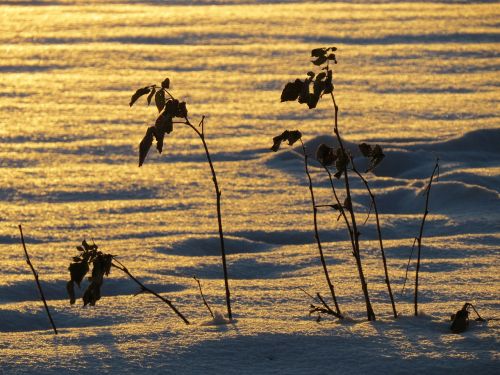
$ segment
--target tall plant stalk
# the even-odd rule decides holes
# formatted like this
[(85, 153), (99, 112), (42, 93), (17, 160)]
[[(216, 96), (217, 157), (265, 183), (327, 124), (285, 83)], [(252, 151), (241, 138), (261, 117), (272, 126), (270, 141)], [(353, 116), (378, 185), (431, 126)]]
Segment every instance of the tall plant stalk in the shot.
[(385, 280), (387, 287), (392, 307), (394, 318), (397, 318), (398, 316), (390, 282), (386, 258), (384, 248), (379, 217), (375, 196), (370, 188), (368, 182), (355, 166), (353, 159), (351, 157), (351, 163), (352, 169), (358, 176), (364, 184), (369, 195), (371, 200), (371, 205), (374, 210), (376, 221), (377, 232), (379, 244), (380, 249), (383, 262), (385, 276)]
[(317, 219), (317, 209), (313, 187), (312, 180), (309, 170), (308, 163), (308, 157), (305, 146), (301, 138), (300, 140), (304, 157), (305, 172), (308, 178), (311, 200), (313, 211), (313, 217), (315, 236), (325, 277), (336, 309), (337, 314), (342, 318), (340, 308), (336, 296), (333, 283), (330, 278), (326, 262), (323, 251), (322, 245), (319, 234)]
[(39, 276), (31, 262), (26, 246), (21, 225), (18, 225), (19, 229), (21, 238), (21, 240), (25, 255), (27, 264), (29, 265), (34, 277), (41, 299), (43, 303), (50, 322), (54, 332), (54, 334), (58, 335), (57, 329), (50, 313), (41, 285), (39, 281)]
[[(349, 180), (348, 165), (346, 162), (343, 167), (343, 172), (345, 189), (348, 202), (350, 202), (351, 208), (348, 210), (350, 214), (354, 243), (354, 247), (353, 251), (357, 267), (366, 306), (368, 320), (372, 321), (376, 319), (376, 317), (371, 304), (367, 284), (363, 270), (359, 242), (359, 232), (357, 226), (355, 214), (352, 205), (351, 189)], [(341, 149), (343, 155), (348, 155), (345, 149), (338, 127), (338, 116), (339, 108), (336, 103), (335, 98), (332, 91), (331, 96), (334, 108), (334, 133)]]
[(200, 122), (201, 130), (192, 125), (187, 116), (185, 118), (185, 124), (191, 128), (195, 132), (202, 142), (210, 168), (216, 196), (216, 204), (218, 228), (219, 233), (221, 254), (224, 278), (227, 311), (229, 320), (232, 320), (232, 314), (228, 276), (226, 256), (222, 222), (221, 205), (221, 191), (219, 187), (217, 177), (205, 138), (204, 125), (204, 116)]
[[(171, 83), (168, 77), (161, 84), (161, 86), (152, 85), (138, 89), (131, 99), (130, 107), (142, 96), (148, 94), (147, 100), (149, 105), (153, 98), (160, 114), (154, 126), (149, 127), (139, 147), (139, 166), (142, 165), (152, 144), (154, 138), (156, 138), (158, 152), (162, 152), (165, 134), (170, 134), (173, 130), (174, 124), (183, 124), (192, 129), (199, 138), (201, 140), (210, 169), (216, 197), (216, 207), (219, 237), (225, 288), (225, 294), (228, 318), (232, 321), (232, 313), (225, 247), (222, 222), (221, 205), (221, 190), (218, 183), (217, 177), (210, 153), (205, 139), (204, 118), (203, 116), (198, 126), (194, 126), (190, 121), (188, 117), (188, 111), (185, 102), (178, 102), (168, 90)], [(173, 121), (174, 118), (179, 118), (184, 121)]]
[(428, 212), (430, 192), (431, 188), (434, 177), (437, 172), (439, 175), (439, 160), (437, 160), (425, 191), (426, 195), (424, 212), (419, 231), (419, 235), (416, 239), (417, 245), (417, 260), (415, 278), (414, 304), (414, 315), (417, 316), (418, 314), (418, 297), (419, 279), (419, 275), (421, 256), (421, 251), (422, 239), (426, 218), (429, 212)]

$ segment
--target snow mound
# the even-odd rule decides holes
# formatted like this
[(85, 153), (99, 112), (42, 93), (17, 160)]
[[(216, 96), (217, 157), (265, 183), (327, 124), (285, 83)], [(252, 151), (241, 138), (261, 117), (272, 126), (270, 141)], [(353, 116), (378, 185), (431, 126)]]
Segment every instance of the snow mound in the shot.
[[(220, 238), (217, 236), (209, 236), (205, 237), (193, 237), (174, 243), (168, 249), (158, 248), (156, 250), (167, 254), (187, 256), (216, 256), (220, 255)], [(248, 253), (261, 252), (271, 249), (268, 244), (237, 237), (225, 236), (224, 239), (227, 254)]]

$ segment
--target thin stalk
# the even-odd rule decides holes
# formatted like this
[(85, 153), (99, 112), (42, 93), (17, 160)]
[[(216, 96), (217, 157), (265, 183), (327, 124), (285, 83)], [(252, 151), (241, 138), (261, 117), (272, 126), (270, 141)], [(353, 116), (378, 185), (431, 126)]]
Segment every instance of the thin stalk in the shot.
[[(356, 220), (353, 208), (347, 211), (349, 211), (351, 217), (352, 229), (354, 240), (355, 249), (354, 253), (362, 289), (364, 295), (367, 313), (367, 317), (370, 322), (376, 319), (370, 300), (367, 285), (362, 266), (359, 242), (359, 232), (357, 228)], [(340, 147), (344, 155), (348, 155), (344, 147), (338, 128), (338, 113), (339, 109), (336, 103), (333, 93), (330, 94), (334, 105), (334, 131)], [(343, 172), (347, 199), (352, 203), (347, 165), (346, 165)]]
[(416, 272), (415, 281), (414, 304), (414, 315), (417, 316), (418, 314), (418, 295), (419, 279), (419, 275), (421, 255), (421, 246), (424, 227), (426, 218), (428, 214), (428, 209), (430, 193), (431, 187), (434, 177), (437, 171), (439, 174), (439, 159), (437, 159), (432, 173), (430, 177), (429, 182), (426, 188), (426, 193), (425, 208), (424, 213), (420, 227), (419, 236), (416, 238), (417, 242), (417, 257)]
[(147, 287), (143, 284), (135, 277), (128, 270), (123, 264), (114, 258), (112, 259), (118, 264), (112, 263), (111, 265), (125, 273), (127, 276), (137, 284), (138, 284), (143, 292), (147, 292), (153, 295), (164, 302), (183, 320), (185, 324), (189, 325), (190, 323), (178, 309), (173, 305), (171, 301), (165, 298)]
[(192, 124), (186, 116), (185, 118), (185, 122), (198, 136), (202, 142), (210, 168), (212, 175), (212, 180), (214, 185), (216, 196), (216, 202), (219, 234), (223, 269), (225, 286), (226, 302), (229, 321), (232, 320), (232, 315), (228, 277), (226, 257), (222, 223), (221, 208), (221, 191), (219, 187), (216, 174), (208, 148), (205, 140), (204, 127), (204, 116), (199, 124), (202, 126), (202, 132)]
[(201, 282), (195, 277), (197, 276), (193, 276), (194, 279), (197, 283), (199, 288), (200, 294), (202, 298), (204, 304), (208, 310), (212, 318), (216, 318), (215, 317), (212, 310), (206, 300), (204, 295), (202, 291)]
[(331, 173), (329, 169), (325, 166), (323, 166), (329, 177), (330, 184), (332, 188), (333, 194), (335, 198), (337, 204), (340, 209), (341, 216), (344, 218), (344, 221), (348, 230), (353, 250), (354, 251), (355, 251), (355, 247), (353, 233), (350, 223), (345, 213), (345, 211), (340, 200), (338, 196), (333, 182), (333, 178)]
[(309, 183), (309, 187), (313, 211), (313, 217), (315, 236), (319, 252), (322, 265), (326, 280), (334, 302), (338, 317), (342, 320), (342, 317), (336, 296), (333, 284), (330, 278), (320, 239), (317, 221), (317, 208), (315, 203), (315, 199), (312, 181), (308, 166), (308, 158), (305, 146), (301, 138), (300, 140), (304, 156), (305, 171), (308, 178)]
[(32, 264), (28, 253), (27, 250), (23, 234), (22, 227), (20, 224), (19, 227), (21, 239), (27, 263), (30, 267), (34, 277), (43, 303), (47, 314), (55, 334), (57, 335), (58, 333), (56, 327), (49, 310), (43, 291), (41, 285), (39, 281), (39, 276)]
[(375, 214), (377, 230), (378, 237), (383, 263), (385, 275), (385, 282), (386, 282), (394, 316), (395, 320), (398, 317), (395, 303), (391, 287), (390, 282), (388, 271), (386, 258), (384, 249), (382, 237), (378, 211), (374, 194), (372, 192), (366, 179), (362, 175), (355, 167), (353, 159), (351, 158), (352, 169), (358, 176), (364, 184), (371, 199), (371, 206), (373, 209)]

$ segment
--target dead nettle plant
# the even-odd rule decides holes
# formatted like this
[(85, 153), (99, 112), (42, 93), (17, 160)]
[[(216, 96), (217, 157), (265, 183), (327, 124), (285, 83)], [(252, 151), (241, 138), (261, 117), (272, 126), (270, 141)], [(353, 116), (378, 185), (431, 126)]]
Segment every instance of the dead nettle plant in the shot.
[(290, 146), (300, 141), (301, 146), (304, 157), (304, 162), (305, 172), (307, 176), (313, 214), (314, 231), (321, 262), (328, 287), (330, 291), (335, 307), (335, 311), (329, 306), (319, 293), (317, 293), (317, 297), (323, 306), (310, 305), (310, 314), (317, 312), (332, 315), (340, 319), (343, 319), (338, 302), (336, 297), (334, 285), (329, 274), (319, 233), (317, 214), (317, 207), (311, 175), (309, 171), (308, 155), (303, 141), (301, 132), (297, 130), (293, 131), (285, 130), (283, 133), (273, 138), (273, 145), (271, 148), (272, 151), (277, 152), (281, 146), (282, 142), (287, 141)]
[(221, 204), (221, 190), (219, 186), (215, 170), (205, 137), (206, 136), (204, 123), (205, 117), (203, 116), (197, 126), (193, 125), (189, 119), (187, 107), (185, 102), (181, 102), (177, 99), (169, 92), (170, 84), (170, 79), (166, 78), (160, 86), (154, 85), (147, 86), (139, 89), (132, 95), (129, 105), (131, 106), (142, 96), (147, 95), (147, 102), (149, 106), (152, 102), (153, 98), (159, 113), (154, 126), (149, 127), (139, 146), (139, 167), (142, 166), (151, 147), (154, 139), (156, 140), (156, 147), (159, 153), (162, 153), (165, 134), (170, 134), (173, 130), (174, 124), (178, 124), (186, 126), (195, 132), (202, 143), (210, 169), (216, 197), (216, 206), (222, 263), (224, 277), (227, 312), (229, 320), (232, 320), (232, 315), (230, 293), (227, 268), (226, 255), (222, 223)]
[(85, 276), (90, 272), (91, 276), (88, 277), (89, 283), (84, 292), (82, 298), (84, 307), (88, 305), (93, 306), (101, 299), (101, 290), (104, 280), (104, 276), (109, 276), (111, 268), (116, 268), (125, 274), (140, 287), (139, 293), (148, 293), (153, 295), (168, 305), (174, 312), (186, 324), (190, 324), (186, 318), (173, 304), (170, 300), (162, 296), (143, 284), (119, 261), (115, 255), (102, 252), (95, 243), (89, 245), (86, 240), (83, 240), (81, 245), (76, 247), (79, 253), (78, 255), (72, 258), (73, 262), (69, 264), (70, 279), (67, 283), (67, 290), (71, 304), (76, 303), (75, 284), (80, 288), (82, 282)]
[[(316, 207), (327, 206), (339, 211), (348, 231), (351, 244), (365, 301), (368, 320), (375, 320), (375, 314), (370, 299), (366, 279), (364, 274), (359, 241), (360, 233), (356, 213), (353, 206), (350, 172), (361, 179), (370, 196), (371, 201), (370, 212), (373, 207), (375, 214), (379, 243), (382, 256), (385, 274), (385, 279), (388, 289), (394, 316), (398, 317), (390, 284), (380, 225), (380, 221), (376, 204), (375, 196), (363, 174), (356, 168), (352, 152), (346, 148), (340, 133), (338, 123), (339, 108), (335, 100), (333, 80), (333, 65), (337, 64), (336, 53), (337, 47), (330, 47), (326, 48), (316, 48), (311, 51), (312, 62), (320, 72), (309, 71), (305, 79), (298, 79), (285, 85), (281, 95), (281, 101), (297, 101), (301, 104), (307, 104), (309, 109), (315, 109), (321, 97), (330, 96), (334, 111), (334, 119), (333, 130), (339, 147), (333, 147), (322, 143), (316, 151), (316, 159), (323, 167), (328, 175), (335, 200), (334, 204), (314, 206)], [(372, 146), (362, 142), (359, 147), (363, 156), (369, 159), (369, 168), (364, 172), (370, 172), (381, 162), (384, 157), (382, 149), (379, 145)], [(343, 180), (345, 198), (341, 199), (335, 187), (334, 179)], [(334, 169), (333, 177), (330, 168)]]

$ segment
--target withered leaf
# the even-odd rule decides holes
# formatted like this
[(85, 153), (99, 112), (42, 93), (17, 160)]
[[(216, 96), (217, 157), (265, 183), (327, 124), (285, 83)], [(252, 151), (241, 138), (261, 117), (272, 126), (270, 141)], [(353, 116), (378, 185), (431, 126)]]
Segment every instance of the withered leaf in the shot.
[(139, 167), (142, 166), (149, 151), (150, 147), (151, 147), (154, 135), (154, 127), (149, 127), (144, 137), (140, 143), (139, 148)]
[(151, 103), (152, 97), (155, 95), (156, 91), (157, 90), (153, 87), (150, 94), (148, 95), (147, 99), (148, 107)]
[(176, 112), (176, 117), (184, 118), (187, 117), (188, 113), (186, 103), (184, 102), (180, 102), (178, 106), (177, 113)]
[(335, 161), (337, 157), (335, 150), (331, 147), (325, 144), (320, 144), (317, 149), (316, 153), (316, 157), (317, 161), (321, 163), (322, 165), (327, 166), (332, 165)]
[(165, 93), (162, 89), (155, 94), (155, 103), (159, 112), (161, 112), (165, 106)]
[(72, 282), (71, 280), (67, 282), (66, 287), (67, 292), (70, 299), (70, 304), (74, 304), (76, 300), (75, 296), (74, 285), (73, 280)]
[(129, 105), (130, 107), (142, 96), (149, 93), (150, 92), (150, 88), (148, 87), (144, 87), (139, 89), (132, 95)]
[(361, 152), (364, 157), (370, 157), (372, 154), (372, 147), (366, 143), (362, 143), (358, 145), (358, 146)]
[(161, 83), (162, 88), (167, 89), (169, 89), (170, 84), (170, 80), (171, 79), (167, 78)]
[(288, 145), (292, 145), (301, 138), (302, 135), (300, 131), (296, 130), (294, 131), (288, 131), (287, 138), (286, 138), (288, 141)]
[(297, 99), (303, 88), (303, 83), (300, 79), (296, 79), (294, 82), (290, 82), (285, 85), (285, 87), (282, 92), (281, 97), (281, 102), (289, 101), (293, 101)]
[(71, 263), (68, 269), (70, 271), (70, 275), (71, 281), (76, 283), (79, 286), (89, 269), (87, 262), (78, 262), (74, 263)]
[(317, 59), (312, 61), (313, 64), (319, 66), (325, 63), (328, 59), (326, 56), (322, 55), (322, 56), (317, 57)]
[(325, 48), (316, 48), (311, 51), (311, 57), (322, 57), (326, 55), (327, 49)]

